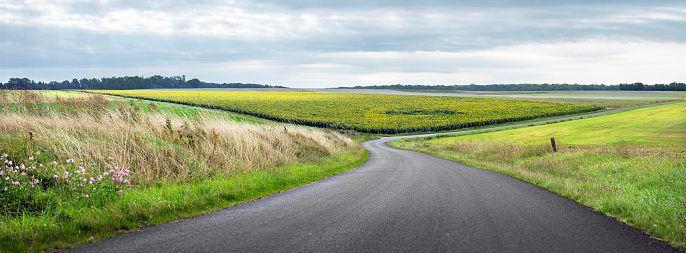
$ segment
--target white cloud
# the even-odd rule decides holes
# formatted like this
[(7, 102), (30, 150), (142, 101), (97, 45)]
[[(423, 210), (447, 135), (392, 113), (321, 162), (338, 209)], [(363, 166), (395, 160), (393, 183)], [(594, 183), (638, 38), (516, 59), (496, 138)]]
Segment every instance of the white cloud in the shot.
[(200, 4), (194, 1), (159, 1), (7, 0), (0, 2), (0, 31), (10, 35), (0, 38), (0, 80), (21, 76), (45, 80), (122, 75), (186, 75), (214, 82), (250, 82), (301, 87), (405, 83), (444, 84), (545, 82), (598, 83), (686, 81), (679, 67), (686, 56), (686, 7), (682, 4), (656, 4), (571, 2), (560, 5), (533, 4), (522, 6), (500, 4), (496, 7), (472, 3), (467, 6), (451, 3), (420, 5), (386, 1), (347, 6), (339, 1), (335, 7), (326, 7), (332, 2), (318, 2), (316, 7), (309, 1), (295, 3), (295, 7), (281, 2), (215, 1), (210, 4)]

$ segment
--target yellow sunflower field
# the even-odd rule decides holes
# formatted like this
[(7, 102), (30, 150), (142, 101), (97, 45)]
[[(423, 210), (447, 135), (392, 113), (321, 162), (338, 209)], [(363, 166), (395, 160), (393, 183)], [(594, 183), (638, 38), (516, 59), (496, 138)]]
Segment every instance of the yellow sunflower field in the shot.
[(595, 106), (547, 102), (463, 97), (362, 94), (299, 92), (257, 92), (235, 91), (178, 91), (156, 90), (99, 90), (89, 92), (177, 103), (219, 109), (261, 117), (278, 121), (313, 126), (340, 129), (350, 129), (362, 132), (377, 133), (394, 133), (449, 130), (470, 127), (526, 120), (543, 117), (587, 112), (602, 109)]

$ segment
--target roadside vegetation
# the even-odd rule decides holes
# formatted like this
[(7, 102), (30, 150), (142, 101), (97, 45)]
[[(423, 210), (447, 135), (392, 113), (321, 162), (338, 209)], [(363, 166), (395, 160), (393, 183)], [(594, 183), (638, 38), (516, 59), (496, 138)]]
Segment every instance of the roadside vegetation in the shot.
[[(682, 250), (686, 249), (686, 102), (677, 102), (669, 104), (638, 109), (601, 116), (552, 124), (475, 134), (406, 139), (392, 142), (390, 146), (423, 152), (508, 174), (544, 187), (627, 223), (669, 243)], [(550, 138), (556, 139), (557, 152), (553, 151)]]
[(51, 93), (25, 91), (15, 92), (0, 90), (0, 251), (39, 251), (55, 248), (66, 248), (100, 239), (143, 226), (159, 224), (224, 208), (308, 183), (357, 166), (365, 160), (366, 153), (347, 137), (334, 131), (280, 123), (220, 111), (145, 101), (114, 99), (98, 95), (86, 95), (65, 92)]

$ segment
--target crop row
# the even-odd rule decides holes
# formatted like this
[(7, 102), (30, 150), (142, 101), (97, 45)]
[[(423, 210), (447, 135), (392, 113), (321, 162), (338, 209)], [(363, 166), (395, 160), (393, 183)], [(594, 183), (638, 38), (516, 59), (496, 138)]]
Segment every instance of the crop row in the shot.
[(600, 107), (565, 103), (444, 96), (418, 96), (363, 94), (297, 92), (247, 92), (225, 91), (172, 91), (150, 90), (100, 90), (90, 92), (169, 102), (220, 109), (279, 121), (313, 126), (340, 129), (350, 129), (363, 132), (376, 133), (393, 133), (446, 130), (527, 120), (541, 117), (556, 116), (598, 110)]

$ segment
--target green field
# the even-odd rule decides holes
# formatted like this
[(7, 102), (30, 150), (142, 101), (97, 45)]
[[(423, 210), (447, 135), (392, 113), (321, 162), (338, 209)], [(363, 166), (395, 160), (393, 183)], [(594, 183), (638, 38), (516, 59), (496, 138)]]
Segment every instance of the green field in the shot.
[(686, 104), (682, 102), (669, 105), (644, 108), (614, 114), (610, 117), (595, 117), (582, 120), (575, 120), (558, 124), (553, 124), (542, 127), (524, 128), (456, 137), (435, 139), (430, 143), (439, 144), (452, 143), (456, 141), (481, 140), (501, 140), (506, 143), (520, 145), (538, 145), (547, 142), (552, 136), (562, 144), (570, 146), (587, 145), (616, 145), (620, 144), (672, 146), (686, 149)]
[[(539, 185), (571, 198), (638, 228), (679, 248), (686, 250), (686, 101), (638, 109), (601, 116), (544, 125), (476, 134), (409, 139), (392, 142), (392, 146), (428, 153), (508, 174)], [(559, 152), (552, 152), (550, 140), (553, 136), (558, 142)]]

